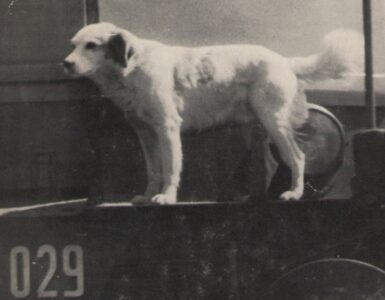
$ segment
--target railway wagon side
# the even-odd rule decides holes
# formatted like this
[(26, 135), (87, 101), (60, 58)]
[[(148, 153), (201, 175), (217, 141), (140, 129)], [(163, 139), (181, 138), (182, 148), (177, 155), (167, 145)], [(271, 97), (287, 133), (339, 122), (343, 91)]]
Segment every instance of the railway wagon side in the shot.
[[(311, 54), (323, 34), (339, 25), (361, 30), (361, 1), (327, 1), (316, 3), (294, 0), (291, 11), (280, 1), (242, 1), (238, 3), (209, 1), (198, 5), (189, 1), (160, 1), (154, 11), (152, 3), (144, 1), (42, 0), (0, 1), (0, 215), (0, 299), (341, 299), (384, 299), (384, 216), (382, 203), (364, 195), (356, 196), (350, 182), (355, 174), (350, 137), (365, 125), (363, 80), (361, 76), (348, 85), (322, 84), (307, 92), (309, 101), (326, 107), (335, 114), (345, 129), (347, 140), (342, 142), (343, 152), (338, 170), (331, 175), (321, 196), (323, 200), (281, 203), (265, 193), (266, 173), (261, 142), (265, 134), (258, 124), (248, 126), (257, 142), (251, 148), (243, 141), (240, 127), (225, 127), (184, 136), (185, 163), (179, 205), (164, 207), (133, 207), (126, 201), (142, 190), (145, 184), (144, 163), (136, 137), (121, 115), (89, 81), (69, 79), (62, 71), (61, 61), (70, 50), (69, 39), (83, 25), (101, 20), (114, 22), (146, 37), (191, 46), (204, 44), (253, 42), (265, 45), (288, 56)], [(384, 118), (383, 41), (383, 2), (374, 0), (375, 89), (379, 127)], [(251, 194), (252, 202), (243, 202), (245, 194)], [(312, 181), (307, 181), (307, 189), (313, 188)]]

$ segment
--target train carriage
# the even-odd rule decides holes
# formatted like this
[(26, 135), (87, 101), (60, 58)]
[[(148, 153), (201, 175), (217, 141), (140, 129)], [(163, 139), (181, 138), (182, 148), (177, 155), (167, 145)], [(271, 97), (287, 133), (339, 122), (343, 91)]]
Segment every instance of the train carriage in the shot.
[[(265, 167), (266, 153), (263, 143), (266, 135), (260, 124), (225, 126), (183, 135), (184, 166), (178, 204), (162, 206), (134, 206), (128, 200), (142, 192), (146, 182), (144, 159), (136, 136), (120, 111), (88, 80), (71, 78), (63, 72), (62, 61), (71, 49), (69, 40), (82, 26), (100, 21), (112, 22), (144, 37), (176, 45), (191, 46), (239, 43), (260, 44), (289, 57), (310, 55), (319, 49), (319, 42), (328, 31), (342, 27), (363, 31), (362, 0), (324, 1), (210, 0), (202, 2), (163, 0), (158, 2), (106, 0), (38, 0), (0, 1), (0, 229), (0, 299), (338, 299), (385, 299), (385, 243), (382, 238), (385, 229), (383, 200), (385, 173), (383, 158), (384, 145), (376, 142), (372, 148), (362, 147), (367, 140), (353, 142), (352, 137), (368, 126), (365, 98), (369, 94), (364, 72), (355, 74), (346, 82), (323, 82), (306, 91), (311, 106), (309, 120), (299, 131), (299, 142), (307, 157), (305, 195), (301, 201), (279, 202), (278, 196), (290, 182), (290, 176), (273, 145), (269, 145), (274, 159), (273, 172)], [(385, 48), (384, 3), (379, 0), (364, 0), (364, 6), (371, 2), (373, 48), (371, 60), (375, 70), (366, 70), (374, 89), (376, 126), (385, 127)], [(253, 139), (252, 143), (241, 137), (246, 127)]]

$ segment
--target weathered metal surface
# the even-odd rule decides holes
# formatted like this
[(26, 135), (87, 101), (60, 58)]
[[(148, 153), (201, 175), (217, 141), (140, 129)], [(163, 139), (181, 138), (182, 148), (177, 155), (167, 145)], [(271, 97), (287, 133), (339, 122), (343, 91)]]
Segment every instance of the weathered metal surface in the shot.
[[(324, 258), (348, 258), (366, 262), (384, 268), (385, 243), (383, 237), (385, 233), (384, 212), (379, 206), (364, 206), (358, 202), (346, 201), (325, 201), (307, 202), (302, 201), (294, 203), (277, 203), (269, 202), (252, 205), (230, 203), (222, 204), (202, 204), (159, 207), (105, 207), (86, 210), (73, 216), (29, 217), (25, 212), (23, 216), (5, 217), (0, 218), (1, 234), (0, 260), (2, 267), (0, 273), (0, 295), (2, 299), (15, 299), (10, 290), (10, 254), (18, 246), (24, 247), (30, 256), (30, 261), (24, 262), (20, 259), (16, 262), (20, 273), (23, 262), (30, 264), (31, 282), (27, 299), (38, 299), (37, 290), (46, 274), (53, 266), (49, 256), (37, 257), (36, 253), (44, 245), (51, 245), (58, 258), (55, 276), (48, 282), (47, 291), (57, 291), (60, 299), (66, 299), (64, 292), (78, 289), (74, 275), (70, 276), (63, 271), (62, 251), (65, 247), (81, 247), (84, 287), (81, 299), (262, 299), (273, 283), (291, 270), (305, 263)], [(72, 268), (81, 263), (80, 259), (73, 254)], [(19, 274), (19, 288), (23, 290), (23, 283)]]

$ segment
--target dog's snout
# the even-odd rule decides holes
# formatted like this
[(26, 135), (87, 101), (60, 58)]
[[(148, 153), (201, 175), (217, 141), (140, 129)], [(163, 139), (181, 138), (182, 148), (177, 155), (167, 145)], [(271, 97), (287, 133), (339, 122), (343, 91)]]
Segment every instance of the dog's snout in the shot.
[(66, 60), (64, 60), (63, 63), (64, 68), (68, 70), (71, 70), (73, 68), (74, 64), (74, 62)]

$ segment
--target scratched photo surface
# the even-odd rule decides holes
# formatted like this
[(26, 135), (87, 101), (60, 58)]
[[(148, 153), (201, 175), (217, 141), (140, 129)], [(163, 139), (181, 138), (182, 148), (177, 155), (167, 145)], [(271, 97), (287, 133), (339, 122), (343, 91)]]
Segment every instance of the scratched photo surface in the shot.
[[(104, 0), (0, 0), (0, 229), (0, 299), (163, 300), (261, 299), (265, 300), (284, 299), (385, 299), (385, 218), (383, 210), (385, 187), (385, 3), (381, 0)], [(282, 85), (289, 84), (293, 73), (298, 87), (295, 100), (301, 111), (293, 109), (290, 118), (297, 126), (280, 129), (292, 132), (294, 146), (284, 147), (264, 124), (270, 124), (267, 105), (259, 105), (259, 116), (254, 117), (253, 106), (243, 106), (229, 98), (260, 100), (284, 96), (284, 91), (261, 89), (258, 95), (246, 81), (261, 66), (245, 56), (258, 57), (252, 45), (264, 47), (279, 68), (276, 77)], [(160, 87), (148, 83), (172, 78), (172, 100), (178, 99), (181, 132), (172, 139), (164, 140), (163, 123), (148, 124), (145, 112), (138, 124), (136, 111), (126, 111), (117, 103), (136, 96), (136, 101), (159, 101)], [(297, 147), (304, 154), (303, 193), (299, 200), (281, 196), (292, 188), (295, 174), (284, 150)], [(74, 72), (88, 57), (96, 57), (101, 66), (109, 66), (107, 79)], [(199, 56), (192, 49), (228, 49), (225, 55)], [(115, 24), (101, 27), (82, 35), (77, 35), (84, 26), (100, 22)], [(123, 89), (116, 95), (101, 83), (106, 81)], [(371, 6), (371, 27), (364, 37), (364, 23), (368, 24), (368, 2)], [(293, 71), (285, 77), (287, 68), (308, 69), (309, 76)], [(129, 47), (128, 33), (132, 35), (139, 48)], [(149, 129), (150, 146), (145, 147), (144, 129)], [(163, 116), (170, 116), (170, 106), (154, 106), (163, 109)], [(151, 61), (156, 55), (156, 46), (167, 53)], [(162, 63), (166, 66), (163, 73), (153, 74)], [(113, 45), (110, 36), (120, 35), (121, 39)], [(173, 147), (176, 138), (181, 141), (180, 150)], [(298, 122), (304, 110), (307, 116), (304, 122)], [(175, 190), (168, 195), (167, 181)], [(317, 71), (319, 65), (328, 65), (328, 69)], [(167, 71), (174, 62), (172, 77)], [(181, 51), (187, 54), (177, 63)], [(354, 55), (354, 69), (349, 63)], [(368, 48), (369, 31), (372, 47)], [(226, 73), (234, 77), (224, 80)], [(216, 104), (205, 106), (209, 100)]]

